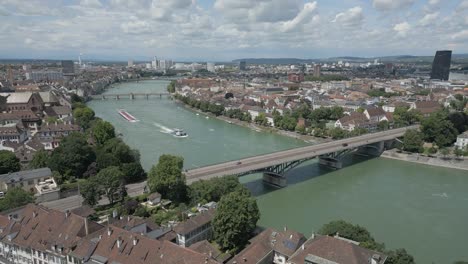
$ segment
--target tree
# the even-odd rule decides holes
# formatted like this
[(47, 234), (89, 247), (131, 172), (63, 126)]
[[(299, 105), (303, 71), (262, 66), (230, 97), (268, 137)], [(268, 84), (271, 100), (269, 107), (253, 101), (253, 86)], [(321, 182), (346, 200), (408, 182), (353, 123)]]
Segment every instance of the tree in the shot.
[(176, 81), (171, 81), (168, 85), (167, 87), (167, 91), (170, 93), (175, 93)]
[(394, 112), (394, 118), (395, 126), (399, 127), (408, 126), (417, 123), (421, 121), (422, 117), (420, 113), (414, 109), (408, 111), (408, 107), (396, 107), (395, 111)]
[(39, 150), (34, 154), (33, 158), (29, 164), (29, 168), (31, 169), (35, 169), (47, 167), (48, 166), (49, 158), (49, 153), (45, 150)]
[(142, 180), (145, 178), (146, 174), (141, 165), (139, 162), (133, 162), (131, 163), (123, 163), (120, 167), (121, 170), (124, 176), (124, 179), (126, 183), (134, 183)]
[(77, 108), (73, 111), (73, 115), (78, 125), (79, 125), (85, 129), (89, 128), (89, 124), (94, 117), (95, 115), (94, 111), (91, 108), (87, 107), (79, 107), (81, 108)]
[(379, 131), (381, 131), (388, 130), (389, 128), (389, 122), (386, 120), (382, 120), (384, 121), (380, 121), (377, 126)]
[(183, 201), (186, 197), (187, 188), (185, 182), (185, 176), (182, 172), (183, 164), (183, 158), (181, 157), (170, 155), (161, 155), (158, 164), (152, 167), (149, 173), (148, 178), (148, 185), (152, 193), (153, 192), (158, 192), (164, 197), (174, 201), (179, 202)]
[(236, 191), (223, 196), (218, 204), (213, 221), (214, 238), (220, 247), (226, 250), (236, 250), (242, 248), (248, 241), (255, 228), (260, 216), (259, 210), (255, 199), (251, 197), (248, 191)]
[(368, 231), (363, 227), (346, 222), (342, 220), (332, 221), (324, 225), (320, 228), (318, 232), (323, 235), (334, 235), (339, 234), (339, 236), (356, 241), (361, 243), (361, 246), (374, 250), (381, 251), (384, 249), (384, 244), (378, 243), (375, 240), (371, 235), (369, 231)]
[(446, 111), (440, 111), (430, 115), (430, 116), (422, 121), (421, 126), (421, 131), (424, 135), (424, 139), (429, 142), (435, 142), (440, 148), (451, 145), (456, 139), (458, 132), (454, 127), (452, 123), (448, 119), (448, 115)]
[(420, 153), (424, 151), (423, 146), (423, 136), (419, 131), (412, 129), (406, 131), (403, 137), (402, 143), (403, 147), (403, 150), (411, 152), (415, 152)]
[(93, 126), (92, 131), (93, 138), (95, 139), (98, 144), (103, 144), (109, 140), (113, 138), (115, 138), (115, 130), (111, 123), (104, 121), (100, 120)]
[(112, 166), (102, 170), (94, 177), (94, 181), (99, 184), (99, 188), (101, 189), (103, 193), (108, 199), (111, 205), (117, 198), (122, 198), (121, 193), (122, 189), (124, 186), (124, 176), (118, 167)]
[(16, 157), (14, 153), (6, 150), (0, 150), (0, 174), (4, 174), (12, 172), (16, 172), (20, 170), (21, 168), (19, 159)]
[(457, 94), (453, 96), (455, 99), (450, 102), (450, 107), (457, 111), (463, 111), (463, 110), (468, 103), (468, 97), (465, 98), (462, 94)]
[(90, 206), (94, 206), (97, 204), (100, 197), (100, 192), (98, 183), (92, 178), (91, 179), (84, 181), (79, 187), (81, 196), (83, 197), (84, 201), (84, 203)]
[(398, 250), (394, 250), (386, 252), (387, 256), (388, 256), (386, 262), (385, 260), (385, 264), (414, 264), (415, 262), (414, 257), (407, 253), (408, 252), (404, 249), (396, 249)]
[(60, 146), (55, 149), (52, 153), (49, 159), (49, 167), (53, 170), (58, 172), (63, 175), (81, 177), (88, 167), (95, 159), (95, 154), (90, 146), (88, 146), (87, 142), (83, 134), (77, 133), (73, 133), (68, 136), (64, 138), (61, 142)]
[(15, 208), (34, 202), (34, 197), (32, 193), (26, 191), (19, 187), (15, 187), (8, 190), (3, 199), (0, 200), (0, 211), (2, 211), (10, 209)]
[(468, 116), (466, 113), (462, 112), (453, 112), (448, 115), (448, 119), (458, 131), (458, 134), (460, 134), (467, 130), (468, 130)]
[(456, 147), (453, 152), (454, 155), (458, 158), (462, 157), (464, 153), (465, 152), (461, 149), (457, 147)]
[(105, 144), (98, 146), (96, 151), (97, 153), (97, 164), (100, 169), (110, 166), (118, 166), (121, 164), (126, 163), (139, 162), (139, 158), (140, 156), (138, 150), (133, 150), (119, 138), (113, 138), (106, 141)]
[(450, 155), (450, 150), (448, 148), (444, 147), (439, 150), (441, 155), (443, 156), (443, 159), (447, 159), (448, 155)]
[(234, 191), (238, 191), (245, 188), (239, 181), (238, 177), (234, 176), (226, 176), (224, 177), (218, 177), (207, 180), (202, 180), (192, 183), (189, 187), (189, 197), (192, 204), (205, 203), (213, 201), (218, 202), (221, 198), (221, 197)]
[(266, 117), (265, 113), (261, 113), (256, 117), (255, 118), (255, 123), (263, 126), (268, 126), (269, 124), (268, 119)]
[(7, 97), (9, 96), (1, 96), (0, 94), (0, 112), (4, 111), (6, 109), (7, 101)]

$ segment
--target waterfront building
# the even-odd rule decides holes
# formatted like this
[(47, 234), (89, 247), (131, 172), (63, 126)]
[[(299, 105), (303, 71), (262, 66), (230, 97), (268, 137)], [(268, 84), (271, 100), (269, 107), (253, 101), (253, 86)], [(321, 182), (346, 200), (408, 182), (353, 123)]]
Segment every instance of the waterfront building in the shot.
[(460, 149), (465, 149), (468, 145), (468, 131), (465, 131), (465, 132), (461, 134), (457, 137), (457, 142), (456, 140), (455, 146), (459, 148)]
[(431, 77), (431, 79), (441, 80), (445, 80), (446, 82), (449, 78), (452, 52), (451, 50), (445, 50), (441, 51), (437, 51), (434, 58), (432, 66)]

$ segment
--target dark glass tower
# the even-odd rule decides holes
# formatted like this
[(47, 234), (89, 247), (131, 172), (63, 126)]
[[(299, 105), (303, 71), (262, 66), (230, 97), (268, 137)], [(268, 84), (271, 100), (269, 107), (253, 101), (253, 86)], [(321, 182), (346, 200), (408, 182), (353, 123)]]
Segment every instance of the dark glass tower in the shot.
[(433, 61), (431, 75), (431, 79), (446, 80), (450, 79), (449, 78), (451, 61), (452, 51), (448, 50), (444, 50), (446, 51), (437, 51)]

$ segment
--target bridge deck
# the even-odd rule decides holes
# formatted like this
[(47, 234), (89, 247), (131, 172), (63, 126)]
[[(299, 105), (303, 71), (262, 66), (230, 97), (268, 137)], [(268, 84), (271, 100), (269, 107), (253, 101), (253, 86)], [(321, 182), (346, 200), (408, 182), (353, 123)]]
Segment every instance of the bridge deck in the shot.
[(403, 136), (406, 130), (419, 128), (419, 125), (384, 131), (330, 142), (308, 146), (267, 154), (222, 163), (189, 170), (185, 172), (187, 183), (191, 183), (198, 180), (230, 175), (236, 175), (252, 171), (260, 170), (269, 167), (288, 162), (305, 159), (311, 159), (318, 156), (347, 149), (350, 149), (382, 141), (394, 139)]

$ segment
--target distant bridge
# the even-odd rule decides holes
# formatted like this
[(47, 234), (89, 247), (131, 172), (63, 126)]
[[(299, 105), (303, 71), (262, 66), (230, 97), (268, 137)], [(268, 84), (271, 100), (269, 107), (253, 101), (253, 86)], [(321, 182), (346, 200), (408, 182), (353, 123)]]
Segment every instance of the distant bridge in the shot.
[(308, 146), (251, 157), (193, 169), (185, 171), (186, 179), (189, 184), (196, 181), (204, 179), (204, 180), (222, 176), (233, 175), (241, 176), (254, 173), (264, 173), (263, 180), (277, 186), (284, 187), (286, 183), (285, 173), (304, 162), (318, 157), (321, 164), (336, 168), (342, 168), (341, 158), (347, 153), (357, 150), (367, 154), (378, 156), (386, 149), (390, 148), (396, 138), (403, 136), (408, 129), (418, 129), (418, 125), (378, 132), (315, 145)]
[(132, 99), (130, 100), (139, 99), (150, 99), (154, 98), (163, 99), (161, 98), (170, 96), (170, 93), (121, 93), (117, 94), (108, 94), (94, 95), (90, 96), (91, 99), (96, 100), (102, 100), (113, 99), (117, 100), (124, 99)]

